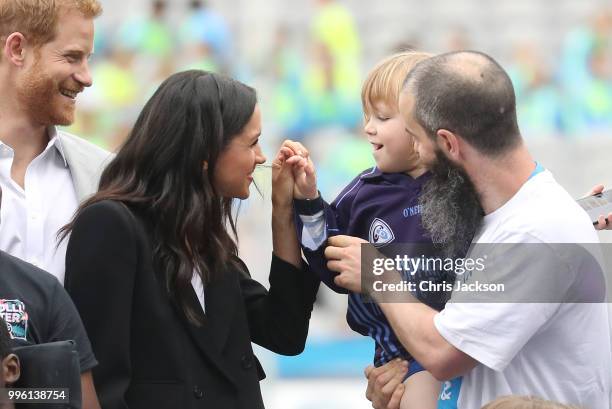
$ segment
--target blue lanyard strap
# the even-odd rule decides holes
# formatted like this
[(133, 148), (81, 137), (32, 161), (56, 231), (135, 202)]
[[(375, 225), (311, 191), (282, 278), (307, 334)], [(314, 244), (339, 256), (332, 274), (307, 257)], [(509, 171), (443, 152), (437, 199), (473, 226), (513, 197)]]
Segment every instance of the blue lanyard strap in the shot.
[(535, 161), (536, 167), (529, 177), (528, 180), (532, 178), (538, 174), (544, 171), (545, 169), (543, 166), (536, 161), (536, 163)]

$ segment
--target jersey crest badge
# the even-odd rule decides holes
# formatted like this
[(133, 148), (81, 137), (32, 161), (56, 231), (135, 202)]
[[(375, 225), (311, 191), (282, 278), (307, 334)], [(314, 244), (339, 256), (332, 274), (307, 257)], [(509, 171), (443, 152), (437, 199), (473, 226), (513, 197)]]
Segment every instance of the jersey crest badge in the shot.
[(381, 247), (391, 242), (395, 239), (394, 233), (386, 222), (378, 218), (375, 218), (372, 223), (369, 230), (369, 242), (376, 247)]

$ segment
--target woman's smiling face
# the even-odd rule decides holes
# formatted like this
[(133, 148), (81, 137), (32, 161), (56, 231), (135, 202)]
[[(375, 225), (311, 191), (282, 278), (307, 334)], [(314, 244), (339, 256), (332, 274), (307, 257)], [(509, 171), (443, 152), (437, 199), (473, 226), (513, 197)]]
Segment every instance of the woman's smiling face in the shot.
[(225, 198), (233, 198), (244, 199), (248, 198), (250, 185), (253, 180), (253, 172), (257, 164), (262, 164), (267, 160), (263, 154), (259, 142), (261, 134), (261, 112), (258, 103), (249, 121), (244, 127), (240, 133), (234, 137), (226, 148), (221, 153), (216, 163), (215, 170), (214, 185), (219, 195)]

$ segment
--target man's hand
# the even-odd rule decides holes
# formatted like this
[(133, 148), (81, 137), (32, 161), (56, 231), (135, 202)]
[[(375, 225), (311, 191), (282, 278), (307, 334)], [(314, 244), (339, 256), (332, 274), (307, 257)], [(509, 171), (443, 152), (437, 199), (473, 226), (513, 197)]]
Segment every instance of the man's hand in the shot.
[(361, 244), (368, 242), (359, 238), (350, 236), (340, 235), (329, 238), (328, 245), (325, 250), (325, 257), (328, 259), (327, 266), (330, 270), (340, 273), (334, 279), (335, 284), (356, 293), (361, 293)]
[(380, 367), (376, 368), (369, 366), (365, 369), (365, 375), (368, 380), (368, 384), (366, 392), (366, 398), (372, 402), (373, 409), (399, 409), (403, 393), (405, 388), (403, 382), (405, 376), (408, 370), (408, 362), (400, 359), (396, 359)]
[[(594, 226), (598, 230), (602, 230), (606, 229), (608, 230), (612, 230), (612, 212), (607, 215), (608, 216), (602, 215), (599, 216), (597, 221), (598, 223)], [(586, 196), (590, 196), (595, 195), (601, 193), (604, 189), (603, 185), (600, 184), (593, 187), (590, 192), (588, 192)], [(607, 223), (606, 221), (607, 218)]]

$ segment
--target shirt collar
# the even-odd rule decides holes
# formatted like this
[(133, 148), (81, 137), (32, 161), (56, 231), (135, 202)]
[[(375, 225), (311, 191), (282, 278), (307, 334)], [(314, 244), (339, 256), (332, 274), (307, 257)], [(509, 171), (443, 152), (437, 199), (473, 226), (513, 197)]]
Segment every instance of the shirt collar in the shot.
[(59, 134), (55, 126), (51, 126), (47, 128), (47, 132), (49, 139), (49, 143), (46, 149), (50, 147), (54, 146), (62, 158), (65, 166), (68, 167), (68, 165), (65, 154), (63, 148), (62, 142), (59, 136)]
[(377, 178), (382, 177), (383, 173), (376, 167), (373, 167), (371, 170), (363, 174), (360, 178), (363, 180), (368, 180)]
[(427, 181), (431, 176), (430, 172), (427, 172), (415, 179), (408, 175), (404, 173), (384, 173), (375, 167), (370, 171), (361, 176), (361, 179), (365, 181), (365, 182), (374, 181), (378, 179), (384, 180), (394, 184), (407, 185), (419, 184), (420, 185)]
[[(64, 152), (62, 142), (60, 138), (57, 129), (53, 126), (47, 127), (47, 133), (49, 141), (42, 154), (44, 155), (49, 150), (54, 146), (61, 157), (63, 161), (65, 166), (68, 167), (68, 163)], [(8, 150), (13, 151), (11, 147), (7, 145), (0, 141), (0, 149)], [(4, 153), (4, 151), (0, 151), (0, 153)]]

